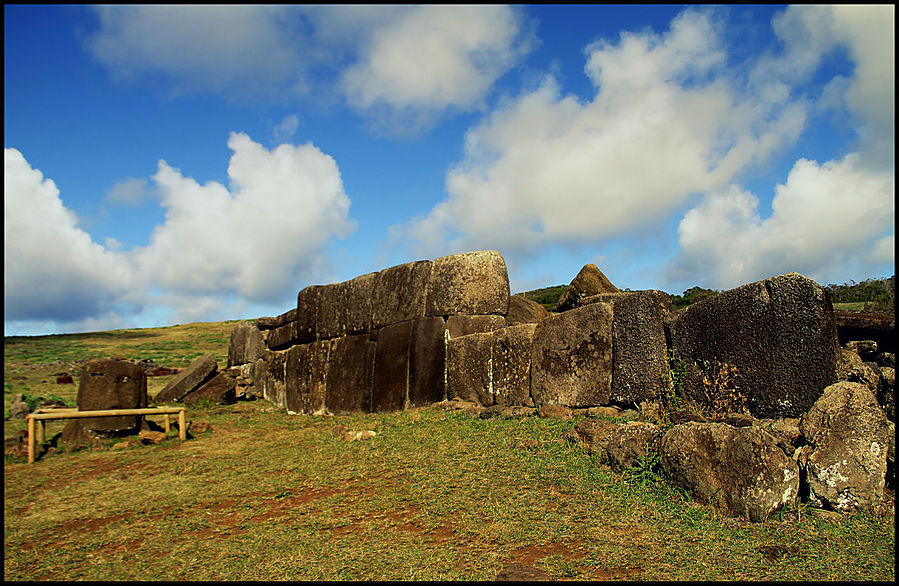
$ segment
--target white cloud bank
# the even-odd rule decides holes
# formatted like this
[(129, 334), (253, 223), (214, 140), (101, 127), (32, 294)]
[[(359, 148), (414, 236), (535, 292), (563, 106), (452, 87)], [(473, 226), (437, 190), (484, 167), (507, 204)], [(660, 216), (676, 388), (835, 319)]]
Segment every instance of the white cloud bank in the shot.
[(623, 33), (617, 44), (603, 41), (587, 47), (585, 69), (597, 92), (591, 101), (583, 102), (572, 96), (562, 96), (554, 79), (549, 77), (541, 87), (506, 103), (466, 134), (465, 159), (447, 173), (446, 186), (449, 197), (425, 216), (404, 227), (414, 237), (439, 248), (441, 235), (459, 234), (452, 248), (493, 247), (524, 251), (553, 242), (579, 243), (624, 234), (666, 216), (693, 194), (721, 187), (747, 165), (764, 159), (778, 148), (797, 139), (806, 115), (801, 107), (758, 104), (732, 90), (725, 74), (723, 45), (710, 12), (688, 11), (679, 16), (664, 35)]
[(169, 93), (212, 92), (234, 100), (294, 100), (319, 94), (331, 95), (335, 87), (348, 104), (373, 120), (380, 131), (405, 134), (419, 132), (436, 123), (444, 113), (477, 109), (495, 82), (529, 50), (534, 37), (527, 30), (519, 8), (495, 5), (473, 6), (195, 6), (98, 6), (99, 28), (85, 38), (87, 48), (115, 77), (127, 81), (153, 81)]
[[(395, 238), (415, 241), (422, 256), (453, 249), (499, 248), (514, 256), (525, 256), (546, 245), (597, 243), (614, 236), (635, 235), (659, 223), (703, 193), (702, 203), (684, 216), (679, 233), (681, 250), (671, 266), (659, 271), (660, 284), (710, 282), (724, 288), (794, 269), (817, 275), (839, 274), (826, 269), (859, 261), (875, 248), (869, 260), (883, 262), (893, 227), (893, 57), (892, 6), (871, 8), (805, 7), (791, 8), (774, 21), (775, 30), (784, 36), (784, 53), (764, 56), (748, 68), (729, 70), (719, 14), (710, 10), (688, 10), (680, 14), (665, 33), (622, 33), (617, 42), (602, 40), (587, 47), (585, 70), (595, 88), (595, 96), (585, 101), (561, 94), (552, 76), (535, 90), (511, 99), (466, 133), (465, 158), (446, 173), (447, 197), (426, 215), (391, 229)], [(778, 188), (772, 216), (764, 220), (758, 213), (758, 198), (738, 185), (744, 174), (796, 144), (810, 116), (820, 111), (819, 96), (803, 95), (802, 83), (818, 70), (824, 53), (843, 45), (857, 65), (854, 78), (832, 80), (826, 96), (857, 116), (861, 152), (830, 163), (799, 160), (784, 185)], [(889, 144), (889, 170), (878, 163), (884, 147)]]
[(348, 235), (356, 225), (348, 216), (350, 201), (345, 193), (336, 161), (311, 144), (283, 145), (269, 151), (242, 133), (232, 133), (227, 144), (233, 152), (228, 168), (229, 186), (212, 181), (202, 185), (161, 160), (152, 181), (166, 211), (164, 223), (156, 226), (147, 246), (120, 253), (92, 241), (90, 235), (78, 227), (74, 214), (65, 208), (56, 185), (31, 166), (17, 149), (5, 148), (5, 322), (52, 321), (58, 324), (105, 324), (121, 328), (126, 318), (114, 316), (144, 310), (150, 312), (170, 311), (166, 318), (175, 322), (225, 318), (221, 314), (234, 304), (277, 302), (296, 293), (297, 283), (321, 270), (328, 261), (323, 250), (330, 239)]
[(19, 151), (13, 148), (4, 148), (4, 309), (6, 319), (19, 320), (46, 319), (65, 321), (73, 321), (104, 314), (129, 297), (132, 273), (124, 256), (108, 250), (92, 240), (90, 235), (79, 227), (76, 215), (64, 206), (55, 183), (33, 168)]

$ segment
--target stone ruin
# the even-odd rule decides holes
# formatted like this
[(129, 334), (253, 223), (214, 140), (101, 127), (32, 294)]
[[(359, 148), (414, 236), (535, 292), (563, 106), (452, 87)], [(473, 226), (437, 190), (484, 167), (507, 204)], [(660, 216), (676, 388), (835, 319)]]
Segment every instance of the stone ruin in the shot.
[[(735, 514), (759, 521), (805, 492), (809, 501), (842, 511), (873, 503), (881, 496), (893, 460), (893, 368), (859, 359), (858, 348), (841, 348), (830, 297), (822, 286), (794, 272), (731, 289), (676, 312), (664, 291), (620, 291), (593, 265), (586, 265), (560, 300), (557, 314), (521, 296), (510, 296), (505, 261), (497, 251), (479, 251), (402, 264), (339, 283), (306, 287), (298, 293), (297, 305), (281, 315), (234, 326), (228, 352), (228, 369), (258, 394), (290, 413), (311, 415), (393, 411), (434, 404), (472, 405), (492, 414), (499, 410), (638, 409), (642, 416), (658, 409), (671, 393), (672, 371), (684, 397), (718, 410), (727, 398), (733, 410), (710, 422), (691, 415), (666, 430), (651, 421), (615, 422), (585, 418), (572, 433), (574, 438), (589, 445), (608, 464), (622, 469), (653, 453), (673, 482)], [(827, 426), (835, 418), (853, 422), (842, 426)]]

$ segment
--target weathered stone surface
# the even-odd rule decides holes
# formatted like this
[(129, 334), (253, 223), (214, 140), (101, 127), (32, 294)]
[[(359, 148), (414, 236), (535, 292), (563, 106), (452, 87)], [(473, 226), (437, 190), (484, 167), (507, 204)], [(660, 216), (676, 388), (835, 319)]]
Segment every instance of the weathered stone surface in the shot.
[(149, 430), (141, 430), (138, 432), (138, 436), (142, 442), (146, 444), (159, 444), (165, 441), (168, 438), (164, 432)]
[(717, 367), (726, 364), (736, 367), (738, 374), (738, 389), (746, 399), (749, 410), (755, 417), (796, 417), (809, 409), (827, 386), (836, 381), (836, 364), (840, 353), (829, 295), (819, 284), (796, 273), (789, 273), (739, 287), (695, 303), (680, 314), (671, 325), (672, 344), (677, 357), (684, 361), (687, 371), (683, 378), (685, 394), (699, 400), (703, 399), (705, 383), (715, 380)]
[(426, 314), (430, 316), (447, 316), (456, 314), (479, 315), (495, 314), (502, 316), (508, 312), (510, 291), (506, 264), (501, 254), (493, 249), (488, 251), (469, 252), (441, 257), (434, 260), (428, 287)]
[(782, 419), (764, 419), (758, 421), (759, 427), (767, 432), (775, 438), (779, 447), (783, 450), (786, 455), (792, 457), (798, 447), (803, 440), (798, 418), (784, 418)]
[(257, 326), (249, 324), (244, 323), (235, 325), (232, 329), (229, 342), (228, 357), (227, 366), (232, 366), (250, 363), (254, 362), (261, 357), (265, 349), (265, 345), (262, 333)]
[(860, 383), (839, 382), (827, 387), (822, 395), (801, 419), (800, 427), (807, 443), (802, 449), (799, 461), (805, 472), (812, 501), (827, 505), (844, 512), (879, 502), (883, 495), (887, 456), (891, 434), (888, 420), (870, 390)]
[(289, 310), (275, 317), (262, 317), (256, 320), (256, 327), (261, 330), (268, 330), (283, 326), (292, 321), (296, 321), (296, 311), (294, 307)]
[(548, 404), (540, 407), (537, 411), (538, 417), (543, 418), (566, 419), (570, 419), (572, 416), (572, 411), (567, 407), (559, 405)]
[[(87, 361), (82, 368), (77, 397), (78, 411), (143, 408), (148, 405), (146, 374), (140, 365), (122, 360), (99, 359)], [(117, 416), (77, 419), (72, 421), (73, 424), (94, 432), (109, 433), (132, 431), (136, 433), (144, 416)]]
[(182, 399), (185, 404), (192, 405), (203, 399), (207, 399), (222, 404), (230, 404), (235, 402), (235, 390), (236, 382), (234, 378), (223, 372), (220, 372), (211, 379), (198, 388), (190, 392)]
[(194, 361), (167, 384), (154, 398), (154, 402), (158, 404), (175, 401), (179, 401), (186, 395), (211, 378), (217, 370), (217, 364), (212, 354), (206, 354), (194, 360)]
[(410, 353), (408, 403), (410, 407), (423, 406), (444, 400), (446, 396), (446, 325), (442, 317), (426, 317), (413, 321), (412, 338)]
[(490, 332), (506, 326), (504, 317), (497, 315), (450, 315), (446, 320), (446, 328), (450, 338), (453, 338), (474, 333)]
[(315, 328), (318, 339), (330, 339), (342, 336), (345, 332), (346, 310), (345, 304), (347, 284), (344, 282), (320, 286), (318, 290), (318, 310), (316, 316)]
[(376, 348), (376, 343), (370, 341), (367, 334), (347, 336), (333, 340), (329, 359), (325, 389), (325, 407), (329, 413), (371, 412), (373, 374)]
[(842, 381), (857, 382), (861, 383), (867, 386), (873, 393), (877, 393), (880, 380), (880, 373), (879, 369), (874, 369), (864, 363), (858, 353), (848, 349), (841, 349), (837, 364), (837, 379)]
[(56, 381), (57, 384), (74, 384), (74, 380), (71, 374), (67, 373), (63, 373), (58, 375)]
[(18, 394), (11, 403), (10, 408), (10, 419), (25, 419), (27, 415), (31, 412), (31, 410), (27, 402), (24, 401), (24, 397), (22, 394)]
[(493, 332), (492, 349), (493, 384), (494, 400), (497, 404), (506, 405), (533, 406), (533, 400), (530, 395), (530, 362), (536, 323), (526, 323), (498, 329)]
[(663, 430), (654, 424), (640, 421), (631, 421), (624, 423), (617, 423), (601, 420), (592, 421), (585, 420), (576, 426), (575, 431), (582, 440), (588, 444), (600, 463), (607, 464), (614, 469), (620, 470), (634, 466), (641, 459), (658, 452)]
[(314, 342), (295, 346), (286, 351), (285, 370), (285, 405), (289, 413), (297, 413), (309, 415), (321, 415), (326, 413), (327, 378), (329, 371), (331, 352), (334, 344), (333, 340), (321, 340)]
[(613, 367), (611, 389), (611, 400), (623, 403), (639, 403), (645, 400), (657, 400), (663, 396), (664, 386), (663, 377), (668, 368), (668, 353), (665, 335), (664, 321), (674, 312), (669, 295), (661, 291), (647, 290), (612, 296), (613, 314)]
[(348, 335), (364, 333), (370, 331), (372, 318), (372, 294), (379, 274), (375, 272), (362, 275), (346, 282), (345, 293), (345, 314), (344, 319), (345, 325), (344, 332)]
[(538, 324), (535, 331), (531, 359), (531, 394), (537, 407), (548, 404), (581, 407), (609, 404), (611, 390), (612, 368), (612, 332), (613, 316), (611, 304), (596, 303), (548, 317)]
[(493, 335), (492, 332), (476, 333), (448, 339), (446, 344), (447, 398), (473, 402), (483, 406), (489, 406), (494, 404), (492, 373), (492, 355)]
[(298, 292), (297, 301), (295, 325), (296, 329), (296, 342), (302, 344), (312, 342), (317, 339), (317, 334), (316, 325), (318, 321), (319, 301), (323, 286), (317, 285), (312, 285), (306, 287)]
[(895, 369), (892, 367), (885, 367), (883, 366), (879, 368), (881, 375), (881, 383), (877, 397), (878, 401), (883, 408), (889, 420), (894, 422), (895, 412)]
[(522, 295), (512, 295), (509, 300), (509, 308), (505, 318), (506, 325), (516, 325), (526, 323), (538, 323), (550, 315), (543, 305)]
[(661, 463), (671, 480), (704, 502), (708, 502), (734, 515), (745, 517), (754, 522), (763, 521), (771, 514), (796, 498), (799, 490), (799, 471), (796, 463), (781, 450), (772, 436), (758, 427), (735, 427), (722, 423), (703, 423), (691, 422), (674, 426), (663, 435), (660, 447)]
[(413, 324), (410, 320), (382, 327), (378, 335), (372, 391), (372, 412), (387, 412), (403, 410), (407, 406), (409, 387), (410, 364)]
[(373, 283), (371, 296), (372, 312), (371, 328), (375, 329), (400, 322), (424, 317), (427, 298), (428, 284), (431, 272), (431, 261), (424, 260), (393, 266), (379, 272)]
[(265, 336), (265, 342), (268, 349), (273, 350), (281, 350), (285, 349), (296, 342), (297, 338), (297, 323), (293, 321), (284, 325), (268, 331)]
[(286, 396), (286, 373), (288, 350), (275, 351), (267, 350), (263, 356), (265, 367), (266, 377), (263, 382), (263, 397), (275, 405), (282, 407), (286, 407), (287, 403)]
[(582, 300), (586, 297), (603, 293), (613, 293), (620, 292), (594, 264), (586, 264), (579, 272), (559, 299), (556, 309), (561, 312), (570, 310), (580, 306)]

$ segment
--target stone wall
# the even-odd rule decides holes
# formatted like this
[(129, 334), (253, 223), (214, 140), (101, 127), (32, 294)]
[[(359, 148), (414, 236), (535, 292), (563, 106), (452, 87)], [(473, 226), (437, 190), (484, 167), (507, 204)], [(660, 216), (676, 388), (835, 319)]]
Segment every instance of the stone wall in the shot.
[[(551, 315), (525, 297), (510, 298), (506, 263), (497, 251), (479, 251), (402, 264), (339, 283), (309, 286), (298, 292), (297, 305), (281, 315), (234, 327), (229, 352), (229, 365), (252, 363), (257, 393), (290, 412), (308, 414), (394, 411), (456, 398), (484, 405), (589, 407), (614, 404), (635, 406), (646, 401), (659, 401), (668, 390), (671, 354), (678, 358), (685, 395), (706, 401), (723, 365), (736, 369), (738, 388), (753, 415), (764, 417), (794, 417), (808, 409), (835, 380), (839, 347), (830, 299), (819, 284), (793, 272), (727, 291), (677, 312), (662, 291), (619, 291), (605, 279), (597, 294), (581, 286), (571, 309)], [(585, 272), (602, 274), (590, 265), (571, 283), (573, 288)]]

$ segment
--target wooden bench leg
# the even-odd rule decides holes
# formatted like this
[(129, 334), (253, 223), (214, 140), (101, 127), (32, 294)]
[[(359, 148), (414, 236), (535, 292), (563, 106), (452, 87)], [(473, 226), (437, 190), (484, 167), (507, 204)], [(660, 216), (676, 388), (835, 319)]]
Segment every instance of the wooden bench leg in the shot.
[(186, 411), (182, 409), (178, 414), (179, 422), (179, 439), (185, 442), (186, 438), (186, 431), (187, 433), (186, 424), (186, 419), (185, 415)]
[(35, 422), (32, 417), (27, 417), (28, 442), (27, 444), (28, 460), (29, 464), (34, 462), (34, 453), (35, 449), (34, 444), (34, 434)]
[(164, 414), (164, 430), (166, 434), (170, 431), (170, 418), (169, 414)]
[(39, 425), (36, 430), (36, 445), (42, 445), (46, 440), (46, 420), (40, 420)]

